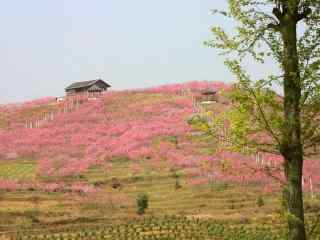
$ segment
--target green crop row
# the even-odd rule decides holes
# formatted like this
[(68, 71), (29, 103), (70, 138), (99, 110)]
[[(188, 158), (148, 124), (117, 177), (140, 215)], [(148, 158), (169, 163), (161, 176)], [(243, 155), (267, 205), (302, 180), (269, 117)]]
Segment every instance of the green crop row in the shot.
[(184, 217), (168, 217), (158, 217), (160, 218), (151, 217), (143, 219), (137, 219), (123, 224), (98, 227), (94, 229), (86, 228), (76, 230), (74, 229), (66, 229), (59, 233), (38, 233), (22, 232), (10, 237), (13, 240), (101, 240), (105, 239), (124, 240), (180, 240), (208, 240), (212, 239), (237, 240), (276, 240), (285, 239), (285, 234), (266, 228), (256, 228), (232, 227), (225, 224), (215, 222), (196, 219), (191, 219)]

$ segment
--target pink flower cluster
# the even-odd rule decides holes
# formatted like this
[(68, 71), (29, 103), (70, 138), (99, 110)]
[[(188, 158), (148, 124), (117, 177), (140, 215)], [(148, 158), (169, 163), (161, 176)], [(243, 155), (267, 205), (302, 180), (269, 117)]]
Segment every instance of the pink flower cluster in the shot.
[[(182, 93), (185, 91), (196, 95), (200, 91), (209, 87), (218, 90), (228, 90), (232, 86), (221, 82), (196, 81), (184, 84), (167, 85), (143, 90), (111, 92), (106, 93), (101, 99), (94, 101), (87, 101), (81, 96), (81, 105), (71, 110), (67, 107), (77, 100), (71, 98), (60, 104), (52, 104), (52, 98), (45, 99), (16, 106), (1, 106), (0, 112), (10, 124), (10, 128), (0, 128), (0, 159), (18, 158), (28, 156), (38, 161), (37, 173), (42, 176), (49, 176), (59, 178), (84, 174), (90, 168), (98, 165), (108, 171), (112, 168), (110, 160), (115, 157), (124, 157), (132, 160), (131, 169), (134, 176), (142, 170), (138, 160), (148, 159), (150, 165), (155, 167), (162, 162), (172, 169), (181, 169), (189, 174), (190, 182), (194, 184), (203, 184), (210, 181), (229, 182), (245, 185), (251, 183), (267, 186), (283, 181), (282, 168), (282, 159), (278, 156), (267, 154), (263, 155), (263, 163), (259, 162), (253, 157), (225, 151), (211, 155), (200, 151), (202, 143), (190, 141), (187, 136), (191, 130), (186, 120), (193, 114), (193, 104), (191, 95)], [(320, 161), (306, 160), (304, 174), (306, 180), (304, 186), (306, 191), (314, 190), (320, 191)], [(58, 183), (42, 184), (36, 188), (46, 191), (56, 191), (60, 189), (67, 189), (71, 191), (88, 193), (93, 191), (90, 185), (77, 184), (70, 186)], [(29, 117), (41, 115), (45, 111), (53, 111), (58, 112), (53, 119), (44, 123), (40, 128), (25, 128), (24, 121)], [(0, 189), (12, 190), (26, 188), (26, 185), (14, 181), (0, 180)], [(223, 111), (226, 105), (221, 105), (219, 111)], [(68, 112), (58, 110), (62, 108)]]
[(209, 88), (217, 90), (227, 90), (231, 88), (231, 85), (223, 82), (215, 81), (190, 81), (192, 82), (178, 84), (164, 85), (147, 89), (147, 91), (153, 92), (172, 93), (176, 93), (174, 94), (180, 93), (184, 90), (197, 91), (207, 89)]

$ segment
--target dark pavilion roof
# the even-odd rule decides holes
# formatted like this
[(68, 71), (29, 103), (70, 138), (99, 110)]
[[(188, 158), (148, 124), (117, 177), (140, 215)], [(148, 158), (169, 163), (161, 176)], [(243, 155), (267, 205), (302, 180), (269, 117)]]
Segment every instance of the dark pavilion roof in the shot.
[(203, 95), (214, 95), (218, 92), (217, 91), (213, 89), (208, 88), (201, 91), (202, 96)]
[(81, 88), (88, 88), (92, 86), (96, 83), (100, 81), (104, 83), (108, 89), (108, 87), (110, 87), (112, 86), (108, 84), (101, 79), (97, 79), (95, 80), (83, 81), (79, 82), (75, 82), (71, 84), (71, 85), (66, 88), (65, 89), (65, 90), (69, 90)]

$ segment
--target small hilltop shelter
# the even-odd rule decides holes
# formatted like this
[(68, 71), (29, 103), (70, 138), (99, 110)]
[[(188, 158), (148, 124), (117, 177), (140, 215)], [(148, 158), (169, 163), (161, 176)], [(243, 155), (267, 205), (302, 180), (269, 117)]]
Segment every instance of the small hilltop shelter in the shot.
[(75, 82), (65, 88), (65, 91), (67, 95), (86, 94), (90, 96), (96, 96), (100, 95), (107, 90), (112, 86), (110, 85), (101, 79), (97, 79), (95, 80), (83, 81), (79, 82)]
[(213, 103), (218, 102), (218, 98), (217, 93), (219, 92), (215, 90), (210, 88), (208, 88), (201, 91), (200, 91), (193, 96), (193, 106), (194, 112), (207, 112), (211, 107)]
[(217, 91), (213, 90), (215, 89), (208, 88), (206, 89), (205, 89), (201, 91), (200, 100), (202, 103), (206, 103), (207, 101), (207, 103), (216, 102), (217, 100)]

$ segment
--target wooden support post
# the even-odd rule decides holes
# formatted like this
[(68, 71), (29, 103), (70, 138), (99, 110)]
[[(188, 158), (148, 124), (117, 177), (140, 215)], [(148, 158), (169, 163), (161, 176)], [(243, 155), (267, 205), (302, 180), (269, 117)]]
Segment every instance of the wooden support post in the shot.
[(312, 176), (309, 176), (309, 181), (310, 187), (311, 197), (314, 198), (314, 190), (313, 185)]

